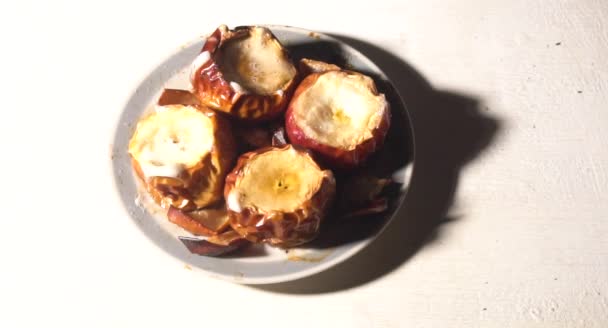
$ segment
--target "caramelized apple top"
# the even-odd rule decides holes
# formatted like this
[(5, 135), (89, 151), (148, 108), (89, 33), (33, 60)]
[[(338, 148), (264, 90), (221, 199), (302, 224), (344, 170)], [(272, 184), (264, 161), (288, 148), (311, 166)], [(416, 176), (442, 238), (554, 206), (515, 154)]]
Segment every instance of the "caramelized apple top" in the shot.
[(264, 95), (269, 95), (283, 89), (296, 76), (296, 69), (285, 54), (281, 45), (267, 28), (259, 27), (248, 28), (249, 33), (238, 34), (238, 29), (234, 36), (222, 44), (215, 57), (226, 80), (232, 82), (233, 88), (241, 88), (243, 92)]
[(138, 124), (135, 132), (129, 144), (129, 152), (138, 163), (143, 173), (146, 178), (158, 176), (165, 177), (177, 177), (183, 170), (195, 165), (207, 154), (212, 150), (214, 139), (212, 120), (194, 107), (181, 105), (158, 106), (158, 111), (142, 119)]
[(253, 207), (265, 212), (275, 211), (290, 212), (301, 206), (305, 202), (311, 198), (319, 189), (324, 176), (323, 172), (306, 152), (298, 151), (290, 145), (282, 148), (276, 148), (254, 155), (243, 168), (243, 173), (228, 196), (227, 202), (229, 209), (239, 213), (241, 208)]
[(383, 94), (378, 94), (374, 82), (370, 77), (357, 73), (345, 71), (327, 71), (329, 72), (311, 74), (307, 79), (316, 79), (312, 85), (298, 96), (292, 104), (294, 116), (300, 129), (308, 136), (322, 143), (330, 146), (348, 150), (354, 149), (363, 142), (373, 137), (373, 132), (379, 125), (383, 116), (388, 109), (387, 102)]

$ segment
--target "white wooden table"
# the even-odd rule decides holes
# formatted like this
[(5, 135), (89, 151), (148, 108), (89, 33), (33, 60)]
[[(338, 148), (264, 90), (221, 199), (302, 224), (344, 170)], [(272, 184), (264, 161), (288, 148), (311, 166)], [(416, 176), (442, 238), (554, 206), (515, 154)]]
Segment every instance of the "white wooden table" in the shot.
[[(96, 3), (66, 2), (13, 2), (0, 4), (2, 118), (0, 122), (2, 216), (0, 223), (0, 327), (467, 327), (608, 327), (608, 32), (608, 2), (601, 0), (557, 1), (513, 0), (354, 1), (347, 4), (308, 0), (299, 7), (288, 2), (234, 1), (173, 1), (163, 4), (110, 1)], [(109, 158), (113, 133), (125, 101), (148, 72), (185, 42), (209, 32), (223, 22), (230, 26), (252, 24), (284, 24), (340, 35), (374, 59), (394, 81), (409, 105), (415, 126), (419, 161), (407, 202), (407, 217), (397, 219), (375, 243), (351, 260), (324, 273), (293, 283), (262, 287), (249, 287), (211, 279), (188, 269), (152, 244), (131, 221), (116, 196)]]

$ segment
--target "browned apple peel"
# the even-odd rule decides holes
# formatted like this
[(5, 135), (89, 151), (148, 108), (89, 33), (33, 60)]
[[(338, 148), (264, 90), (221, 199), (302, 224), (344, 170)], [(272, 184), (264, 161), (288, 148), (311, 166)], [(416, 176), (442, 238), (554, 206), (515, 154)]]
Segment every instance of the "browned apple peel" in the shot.
[(291, 60), (287, 51), (269, 29), (264, 27), (250, 26), (238, 27), (230, 31), (227, 26), (221, 24), (212, 35), (208, 37), (200, 53), (193, 63), (191, 69), (191, 81), (194, 93), (204, 105), (229, 114), (237, 118), (248, 121), (258, 121), (269, 120), (278, 116), (284, 111), (296, 83), (297, 71)]
[(298, 245), (314, 239), (318, 233), (319, 227), (333, 201), (335, 192), (335, 181), (332, 171), (322, 170), (307, 151), (297, 149), (290, 145), (280, 147), (269, 147), (244, 154), (240, 157), (236, 166), (226, 179), (225, 196), (231, 227), (245, 238), (253, 242), (261, 242), (284, 248)]
[(193, 254), (212, 257), (219, 257), (236, 251), (250, 244), (250, 242), (245, 239), (233, 230), (230, 230), (221, 234), (204, 239), (181, 236), (178, 237), (180, 241), (184, 244), (189, 251)]
[(204, 236), (213, 236), (226, 230), (229, 226), (229, 219), (224, 205), (213, 208), (207, 208), (186, 212), (174, 207), (170, 207), (167, 214), (169, 221), (179, 226), (185, 230), (195, 235)]

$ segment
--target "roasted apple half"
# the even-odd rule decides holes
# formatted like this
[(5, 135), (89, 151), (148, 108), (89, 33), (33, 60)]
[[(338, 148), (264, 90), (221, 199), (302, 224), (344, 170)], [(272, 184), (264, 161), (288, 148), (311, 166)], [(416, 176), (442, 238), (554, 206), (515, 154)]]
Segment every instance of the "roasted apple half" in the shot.
[(128, 151), (131, 155), (134, 168), (138, 176), (144, 181), (149, 192), (157, 203), (165, 208), (173, 207), (185, 210), (191, 210), (207, 206), (221, 200), (225, 177), (233, 164), (236, 154), (236, 149), (229, 123), (212, 110), (203, 107), (182, 105), (157, 106), (156, 112), (140, 120), (130, 141)]
[(362, 163), (383, 143), (390, 124), (390, 107), (383, 94), (378, 93), (374, 81), (368, 76), (355, 72), (340, 70), (331, 70), (323, 72), (310, 74), (302, 81), (296, 90), (287, 110), (286, 117), (286, 130), (289, 138), (292, 143), (312, 150), (320, 156), (326, 163), (335, 167), (348, 168), (355, 167)]
[(230, 31), (225, 25), (221, 25), (212, 35), (208, 37), (200, 53), (194, 61), (191, 70), (191, 81), (194, 93), (204, 105), (244, 120), (262, 121), (276, 117), (284, 111), (295, 85), (297, 71), (285, 49), (268, 28), (253, 26), (238, 27)]
[(320, 224), (332, 203), (335, 192), (335, 180), (331, 171), (321, 169), (307, 151), (297, 149), (290, 145), (279, 147), (270, 147), (244, 154), (240, 157), (236, 166), (227, 177), (224, 193), (231, 225), (233, 229), (245, 238), (253, 242), (263, 242), (284, 248), (298, 245), (311, 240), (317, 235)]

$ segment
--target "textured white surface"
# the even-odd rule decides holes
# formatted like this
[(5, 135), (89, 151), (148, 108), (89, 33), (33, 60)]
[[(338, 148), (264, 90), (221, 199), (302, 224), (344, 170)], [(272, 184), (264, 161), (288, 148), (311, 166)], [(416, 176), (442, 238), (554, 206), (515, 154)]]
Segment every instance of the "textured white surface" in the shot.
[[(262, 325), (266, 326), (405, 327), (608, 327), (608, 62), (608, 2), (602, 0), (570, 1), (365, 1), (342, 4), (312, 0), (303, 8), (290, 10), (287, 2), (232, 1), (219, 11), (210, 2), (192, 1), (151, 4), (110, 1), (90, 5), (76, 2), (0, 4), (2, 118), (0, 122), (3, 215), (0, 224), (0, 327), (60, 326), (71, 327), (149, 326), (153, 327)], [(423, 147), (420, 156), (428, 162), (417, 171), (419, 184), (413, 191), (410, 215), (425, 214), (424, 222), (439, 222), (451, 197), (448, 189), (455, 188), (454, 201), (444, 222), (422, 247), (410, 247), (409, 240), (418, 238), (394, 227), (359, 257), (337, 269), (302, 282), (261, 289), (237, 285), (202, 277), (158, 250), (132, 223), (116, 197), (109, 164), (110, 146), (117, 118), (133, 88), (149, 71), (184, 42), (212, 30), (222, 22), (231, 26), (256, 23), (293, 25), (348, 36), (374, 44), (403, 59), (437, 89), (477, 99), (482, 118), (461, 109), (465, 98), (429, 93), (409, 102)], [(404, 88), (409, 80), (395, 71), (387, 73)], [(472, 133), (482, 124), (486, 132)]]

